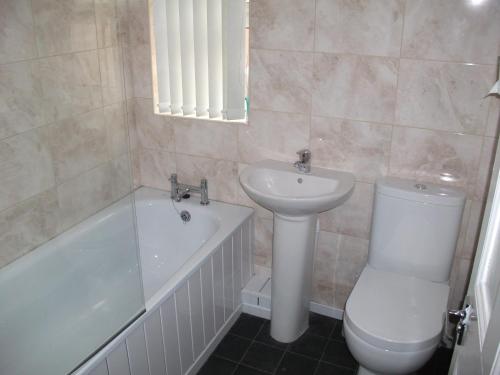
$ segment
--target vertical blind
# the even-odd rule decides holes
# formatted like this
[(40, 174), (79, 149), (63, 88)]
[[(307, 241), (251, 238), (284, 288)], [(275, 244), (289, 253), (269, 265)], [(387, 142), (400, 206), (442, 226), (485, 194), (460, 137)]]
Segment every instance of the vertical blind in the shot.
[(154, 0), (151, 8), (153, 28), (153, 68), (155, 76), (155, 94), (159, 112), (168, 114), (237, 120), (245, 119), (245, 0)]

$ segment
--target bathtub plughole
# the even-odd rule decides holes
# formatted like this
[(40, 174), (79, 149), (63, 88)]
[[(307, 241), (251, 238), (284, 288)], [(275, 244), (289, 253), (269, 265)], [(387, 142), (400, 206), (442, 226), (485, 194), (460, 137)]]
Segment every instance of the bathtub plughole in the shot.
[[(168, 193), (156, 189), (140, 188), (135, 194), (137, 223), (146, 312), (78, 369), (74, 375), (172, 375), (195, 374), (208, 356), (239, 315), (241, 310), (241, 290), (252, 275), (253, 209), (213, 201), (207, 206), (200, 206), (198, 199), (192, 199), (173, 204)], [(186, 223), (181, 220), (179, 212), (188, 210), (192, 219)]]

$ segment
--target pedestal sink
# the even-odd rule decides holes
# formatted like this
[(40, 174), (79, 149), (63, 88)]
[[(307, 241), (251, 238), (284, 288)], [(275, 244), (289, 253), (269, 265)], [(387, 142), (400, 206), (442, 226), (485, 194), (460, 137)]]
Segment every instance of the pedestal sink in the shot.
[(270, 160), (266, 160), (246, 167), (240, 175), (240, 183), (247, 194), (258, 204), (274, 212), (274, 225), (271, 299), (272, 303), (271, 322), (271, 336), (281, 342), (291, 342), (298, 338), (308, 327), (309, 306), (311, 290), (313, 257), (315, 242), (315, 229), (318, 213), (332, 209), (342, 204), (348, 199), (354, 188), (354, 176), (349, 173), (319, 168), (312, 168), (309, 174), (299, 173), (292, 164)]

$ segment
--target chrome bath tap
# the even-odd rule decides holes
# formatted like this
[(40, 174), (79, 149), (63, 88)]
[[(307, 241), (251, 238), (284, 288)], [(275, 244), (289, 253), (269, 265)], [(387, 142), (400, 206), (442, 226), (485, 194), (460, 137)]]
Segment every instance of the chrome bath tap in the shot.
[(180, 202), (185, 195), (189, 193), (199, 193), (201, 197), (200, 202), (201, 205), (209, 205), (208, 192), (208, 184), (205, 178), (201, 179), (200, 186), (196, 186), (185, 184), (179, 183), (177, 179), (177, 174), (173, 173), (169, 179), (171, 183), (171, 199)]

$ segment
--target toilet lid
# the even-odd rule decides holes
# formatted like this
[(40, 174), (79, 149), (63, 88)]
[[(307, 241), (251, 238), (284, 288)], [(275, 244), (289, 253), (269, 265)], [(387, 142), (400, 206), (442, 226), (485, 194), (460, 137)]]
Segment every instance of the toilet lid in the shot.
[(396, 351), (414, 351), (428, 347), (439, 342), (445, 317), (449, 286), (445, 284), (432, 282), (385, 271), (377, 270), (367, 265), (363, 271), (347, 302), (345, 316), (346, 322), (353, 331), (357, 335), (365, 341), (380, 348)]

